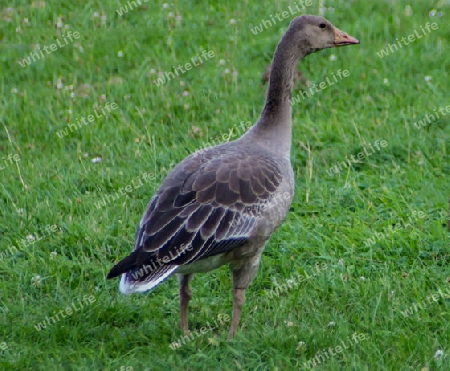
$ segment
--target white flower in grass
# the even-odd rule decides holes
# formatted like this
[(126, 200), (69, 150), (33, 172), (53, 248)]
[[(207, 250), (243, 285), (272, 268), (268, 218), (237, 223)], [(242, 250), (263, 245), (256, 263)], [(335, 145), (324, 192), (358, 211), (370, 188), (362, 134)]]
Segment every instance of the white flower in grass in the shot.
[(118, 57), (123, 57), (123, 52), (122, 51), (118, 51), (118, 55), (117, 53)]
[(35, 236), (33, 235), (28, 235), (27, 237), (26, 235), (27, 242), (31, 243), (32, 242), (35, 240)]
[(429, 12), (429, 16), (432, 17), (436, 15), (436, 11), (437, 10), (433, 9)]
[(434, 355), (435, 360), (436, 359), (442, 357), (444, 353), (443, 350), (439, 349), (438, 349)]
[(224, 59), (220, 59), (219, 61), (219, 65), (225, 65), (225, 63), (226, 63)]
[(389, 81), (386, 77), (385, 79), (384, 77), (383, 82), (385, 85), (389, 85)]
[(329, 321), (328, 327), (335, 327), (336, 323), (332, 321), (330, 323)]
[(336, 61), (337, 59), (336, 55), (332, 54), (331, 56), (330, 54), (330, 58), (329, 56), (330, 61)]
[(306, 343), (303, 341), (299, 341), (301, 342), (298, 342), (296, 349), (298, 351), (303, 350), (304, 346), (305, 348)]
[(365, 281), (366, 278), (363, 276), (361, 276), (360, 279), (361, 281)]
[(173, 12), (169, 12), (168, 15), (168, 17), (174, 17), (174, 13)]
[(413, 13), (412, 9), (410, 5), (406, 5), (405, 8), (405, 16), (411, 16)]
[(91, 162), (93, 163), (97, 163), (102, 161), (102, 158), (100, 157), (96, 157), (92, 159)]
[(54, 251), (50, 253), (50, 259), (52, 260), (57, 256), (57, 252), (55, 251)]
[(229, 23), (232, 24), (236, 24), (236, 20), (234, 19), (230, 19)]
[(169, 4), (165, 3), (162, 5), (163, 10), (164, 9), (165, 9), (169, 8)]
[(188, 91), (184, 91), (182, 94), (183, 97), (189, 96), (187, 95), (189, 94)]
[(40, 286), (41, 282), (41, 276), (39, 275), (37, 275), (31, 278), (33, 279), (31, 281), (33, 285), (37, 287)]
[(428, 82), (432, 80), (432, 77), (430, 76), (425, 76), (425, 78), (424, 78), (426, 82)]

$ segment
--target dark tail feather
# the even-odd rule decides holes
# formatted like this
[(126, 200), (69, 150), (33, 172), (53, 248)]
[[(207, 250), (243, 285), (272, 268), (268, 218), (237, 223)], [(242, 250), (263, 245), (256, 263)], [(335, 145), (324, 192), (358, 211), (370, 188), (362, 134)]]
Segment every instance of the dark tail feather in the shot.
[(107, 276), (107, 279), (111, 279), (119, 276), (124, 273), (128, 272), (130, 270), (137, 267), (136, 263), (137, 261), (137, 251), (135, 251), (131, 253), (131, 254), (120, 261), (111, 269)]

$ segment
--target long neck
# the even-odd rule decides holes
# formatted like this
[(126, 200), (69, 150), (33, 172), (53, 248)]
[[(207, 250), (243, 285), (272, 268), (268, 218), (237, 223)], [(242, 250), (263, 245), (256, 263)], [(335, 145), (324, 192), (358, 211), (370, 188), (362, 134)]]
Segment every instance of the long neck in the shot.
[(265, 145), (274, 151), (289, 158), (292, 138), (292, 123), (291, 92), (294, 74), (298, 62), (306, 53), (297, 49), (293, 50), (292, 40), (285, 35), (279, 43), (274, 55), (271, 69), (268, 92), (265, 105), (258, 121), (252, 129), (248, 132), (249, 136)]

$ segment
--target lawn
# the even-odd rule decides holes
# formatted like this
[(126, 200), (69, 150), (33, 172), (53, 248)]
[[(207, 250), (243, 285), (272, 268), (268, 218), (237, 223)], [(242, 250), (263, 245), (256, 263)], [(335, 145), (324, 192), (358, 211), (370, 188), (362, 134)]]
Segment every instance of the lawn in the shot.
[[(300, 1), (251, 2), (143, 1), (109, 0), (25, 1), (11, 0), (0, 6), (0, 370), (107, 370), (133, 371), (158, 370), (351, 370), (450, 370), (450, 261), (448, 211), (450, 165), (449, 30), (450, 1), (370, 1), (332, 0), (314, 1), (303, 9)], [(133, 249), (134, 231), (149, 200), (172, 167), (194, 150), (237, 138), (259, 117), (267, 88), (260, 79), (283, 32), (295, 15), (320, 13), (341, 29), (361, 40), (361, 45), (321, 51), (306, 58), (298, 66), (312, 86), (297, 84), (294, 90), (292, 163), (296, 177), (296, 192), (290, 213), (265, 250), (258, 275), (248, 290), (237, 338), (226, 342), (232, 308), (231, 281), (227, 267), (195, 276), (189, 316), (193, 336), (184, 339), (179, 328), (178, 282), (175, 276), (148, 294), (125, 296), (118, 292), (118, 282), (104, 279), (110, 268)]]

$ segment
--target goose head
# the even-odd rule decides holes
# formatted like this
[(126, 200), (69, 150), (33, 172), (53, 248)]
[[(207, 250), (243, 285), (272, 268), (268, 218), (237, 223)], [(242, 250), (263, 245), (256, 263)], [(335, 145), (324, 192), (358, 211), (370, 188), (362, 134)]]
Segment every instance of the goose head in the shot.
[(327, 20), (318, 16), (305, 15), (296, 18), (292, 21), (286, 35), (290, 39), (295, 41), (302, 54), (309, 54), (323, 49), (348, 45), (359, 44), (360, 41), (335, 27)]

